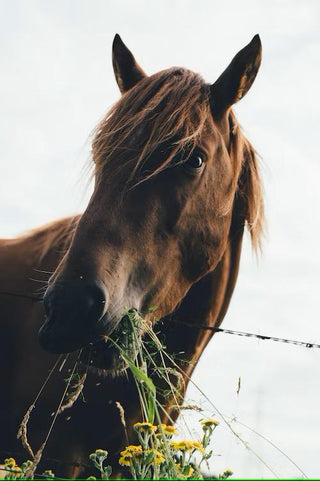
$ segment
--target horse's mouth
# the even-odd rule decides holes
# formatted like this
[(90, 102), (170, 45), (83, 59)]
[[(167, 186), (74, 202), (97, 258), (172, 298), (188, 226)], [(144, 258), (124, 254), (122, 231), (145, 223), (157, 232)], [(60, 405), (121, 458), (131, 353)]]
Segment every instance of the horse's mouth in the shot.
[(115, 330), (108, 336), (101, 336), (83, 348), (80, 356), (81, 362), (90, 368), (95, 368), (111, 373), (116, 374), (126, 370), (128, 366), (128, 360), (134, 362), (136, 358), (142, 342), (142, 331), (141, 327), (133, 326), (128, 316), (124, 316), (119, 323)]
[[(118, 348), (113, 345), (108, 339), (102, 339), (94, 342), (87, 346), (83, 348), (80, 355), (80, 359), (82, 363), (90, 369), (95, 368), (106, 372), (107, 373), (118, 373), (125, 370), (129, 365), (121, 355)], [(132, 360), (134, 361), (134, 357)]]
[(142, 326), (142, 318), (133, 311), (129, 311), (118, 321), (112, 321), (116, 328), (110, 329), (110, 322), (98, 326), (94, 329), (81, 332), (79, 328), (75, 335), (70, 330), (66, 331), (64, 326), (60, 326), (48, 321), (46, 321), (39, 331), (39, 340), (42, 347), (46, 350), (53, 353), (69, 353), (81, 349), (80, 358), (82, 363), (90, 368), (95, 368), (109, 372), (115, 373), (123, 371), (128, 367), (128, 362), (135, 360), (142, 341), (142, 336), (144, 329)]

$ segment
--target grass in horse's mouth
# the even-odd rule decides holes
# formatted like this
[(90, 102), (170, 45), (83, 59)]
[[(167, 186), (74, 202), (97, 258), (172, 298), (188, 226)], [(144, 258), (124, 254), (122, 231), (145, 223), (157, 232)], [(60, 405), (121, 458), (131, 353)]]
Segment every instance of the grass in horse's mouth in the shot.
[(146, 328), (146, 321), (140, 316), (138, 312), (134, 310), (130, 310), (124, 314), (121, 320), (116, 328), (110, 336), (103, 336), (99, 339), (83, 349), (80, 358), (82, 363), (86, 364), (91, 368), (96, 368), (106, 373), (110, 373), (117, 374), (125, 370), (128, 366), (128, 360), (134, 362), (137, 356), (142, 339), (142, 335)]

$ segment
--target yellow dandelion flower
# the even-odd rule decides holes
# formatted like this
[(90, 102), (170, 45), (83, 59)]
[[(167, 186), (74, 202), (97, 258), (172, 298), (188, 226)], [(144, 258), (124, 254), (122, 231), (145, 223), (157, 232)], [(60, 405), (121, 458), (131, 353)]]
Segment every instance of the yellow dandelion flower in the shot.
[(121, 456), (127, 457), (128, 456), (132, 457), (133, 455), (142, 454), (142, 446), (140, 445), (128, 445), (125, 450), (120, 452)]
[(183, 477), (183, 478), (187, 478), (191, 476), (194, 472), (194, 468), (190, 465), (186, 465), (182, 468), (181, 464), (180, 463), (176, 463), (176, 465), (175, 465), (180, 473)]
[(192, 450), (193, 448), (193, 442), (188, 440), (182, 440), (180, 441), (171, 441), (170, 444), (173, 448), (173, 449), (178, 450), (185, 451)]
[(228, 477), (233, 475), (233, 473), (232, 469), (228, 468), (223, 472), (225, 473), (223, 473), (225, 477)]
[(153, 458), (151, 462), (151, 463), (154, 462), (158, 465), (162, 463), (165, 459), (161, 452), (155, 449), (147, 449), (145, 452), (145, 454), (149, 455), (151, 453), (153, 454)]
[(155, 463), (158, 465), (164, 462), (165, 460), (164, 456), (157, 450), (154, 450), (155, 456)]
[(171, 447), (175, 450), (186, 451), (198, 450), (204, 453), (204, 449), (202, 445), (199, 441), (183, 440), (180, 441), (171, 441), (170, 443)]
[(16, 462), (14, 458), (8, 458), (6, 459), (5, 460), (5, 467), (10, 467), (8, 468), (12, 469), (16, 467)]
[(95, 452), (95, 454), (100, 455), (102, 455), (107, 456), (108, 454), (109, 453), (105, 450), (101, 449), (96, 449)]
[(177, 450), (178, 448), (178, 443), (180, 442), (176, 441), (170, 441), (170, 445), (173, 450)]
[(129, 457), (121, 456), (119, 460), (119, 464), (122, 466), (130, 466), (130, 463), (131, 457)]
[(198, 441), (193, 441), (192, 444), (194, 449), (195, 449), (203, 453), (205, 452), (203, 445)]
[(138, 422), (134, 424), (134, 428), (138, 431), (146, 432), (150, 432), (150, 433), (157, 430), (157, 427), (148, 422), (142, 422), (144, 423)]
[(210, 427), (219, 425), (221, 423), (217, 420), (212, 418), (208, 418), (200, 421), (200, 422), (203, 426), (204, 427)]
[[(177, 429), (173, 426), (164, 424), (161, 424), (162, 429), (164, 433), (164, 434), (169, 435), (178, 434), (178, 433)], [(160, 430), (160, 425), (159, 427), (159, 432)]]

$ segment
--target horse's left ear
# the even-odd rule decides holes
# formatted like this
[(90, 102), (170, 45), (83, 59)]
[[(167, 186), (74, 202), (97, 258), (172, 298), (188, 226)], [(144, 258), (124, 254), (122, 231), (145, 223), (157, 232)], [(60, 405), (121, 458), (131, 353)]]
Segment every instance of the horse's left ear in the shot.
[(243, 98), (250, 88), (254, 81), (260, 66), (262, 49), (261, 43), (259, 35), (255, 35), (249, 44), (242, 49), (238, 53), (233, 59), (228, 67), (211, 87), (211, 102), (213, 114), (217, 116), (221, 115), (229, 109), (234, 103)]
[(117, 83), (121, 92), (124, 93), (133, 87), (137, 83), (146, 76), (145, 72), (141, 68), (136, 61), (133, 55), (123, 42), (120, 36), (116, 34), (113, 41), (112, 50), (112, 57), (113, 67)]

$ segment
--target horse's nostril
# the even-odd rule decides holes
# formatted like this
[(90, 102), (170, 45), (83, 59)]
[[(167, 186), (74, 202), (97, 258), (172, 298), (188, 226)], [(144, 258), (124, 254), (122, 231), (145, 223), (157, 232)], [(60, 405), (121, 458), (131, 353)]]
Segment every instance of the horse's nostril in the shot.
[(79, 348), (87, 344), (92, 339), (96, 337), (101, 327), (98, 322), (104, 314), (107, 303), (106, 294), (98, 282), (87, 283), (81, 282), (81, 283), (57, 281), (49, 287), (44, 297), (44, 306), (46, 314), (46, 321), (39, 331), (39, 341), (43, 348), (51, 352), (70, 352)]
[(89, 312), (97, 316), (99, 320), (104, 312), (106, 301), (106, 297), (105, 293), (100, 286), (96, 282), (94, 284), (87, 286), (87, 290), (86, 297), (84, 297), (84, 302), (88, 311)]
[(48, 320), (62, 324), (67, 324), (74, 321), (79, 326), (84, 323), (88, 325), (93, 324), (99, 320), (104, 313), (106, 302), (106, 294), (98, 282), (86, 283), (57, 282), (49, 287), (44, 297), (44, 307)]

